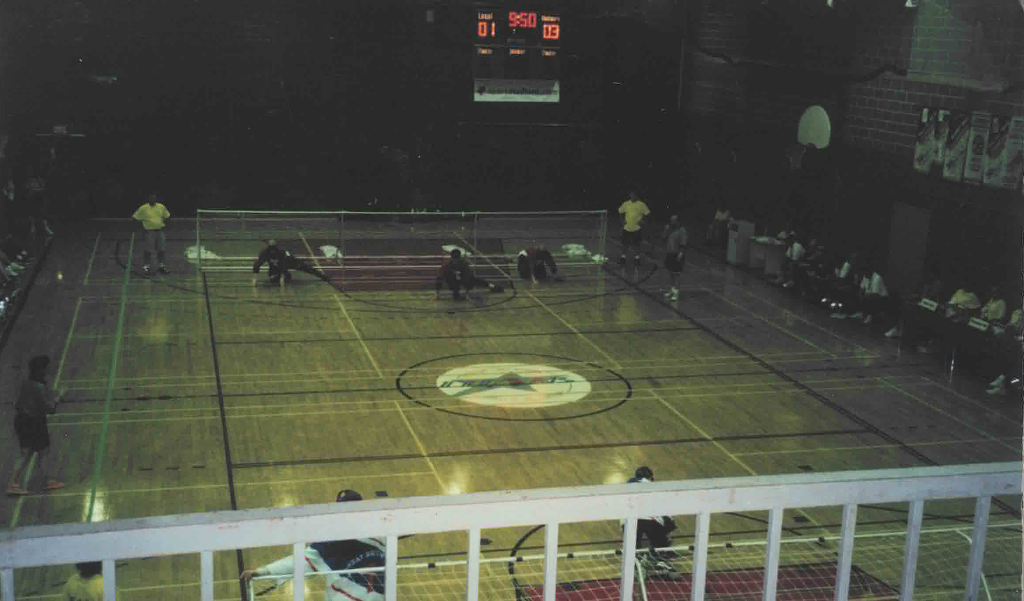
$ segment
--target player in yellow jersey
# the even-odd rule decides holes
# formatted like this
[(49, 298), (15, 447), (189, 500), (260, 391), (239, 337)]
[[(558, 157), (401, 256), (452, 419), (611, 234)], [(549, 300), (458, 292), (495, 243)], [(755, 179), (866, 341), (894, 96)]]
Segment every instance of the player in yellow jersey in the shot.
[(133, 215), (134, 219), (141, 222), (146, 234), (144, 257), (144, 270), (147, 274), (151, 272), (150, 263), (151, 251), (155, 250), (157, 255), (160, 273), (169, 273), (164, 263), (166, 240), (164, 232), (165, 222), (170, 216), (166, 207), (158, 201), (158, 195), (154, 192), (149, 195), (146, 203), (140, 206)]
[(623, 227), (621, 239), (622, 246), (620, 260), (620, 264), (624, 269), (626, 266), (627, 254), (632, 247), (634, 256), (634, 268), (639, 267), (640, 257), (640, 245), (642, 240), (641, 229), (644, 218), (650, 214), (648, 206), (641, 200), (636, 192), (631, 191), (627, 200), (620, 205), (618, 212), (622, 215)]

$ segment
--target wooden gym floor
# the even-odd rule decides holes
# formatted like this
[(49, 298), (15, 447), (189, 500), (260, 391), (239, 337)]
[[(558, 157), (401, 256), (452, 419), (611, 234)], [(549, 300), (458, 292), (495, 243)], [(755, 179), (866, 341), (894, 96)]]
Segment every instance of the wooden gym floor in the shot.
[[(898, 351), (898, 345), (858, 324), (831, 321), (828, 316), (696, 250), (690, 251), (678, 302), (666, 301), (660, 255), (625, 273), (559, 254), (566, 282), (517, 286), (473, 301), (433, 300), (432, 270), (374, 263), (354, 257), (343, 271), (321, 257), (317, 262), (341, 281), (343, 292), (300, 272), (287, 287), (251, 283), (246, 260), (199, 275), (184, 254), (196, 239), (188, 221), (168, 228), (168, 275), (143, 275), (138, 231), (126, 220), (68, 227), (54, 240), (0, 359), (8, 398), (2, 407), (0, 478), (9, 479), (17, 450), (12, 428), (12, 400), (29, 356), (49, 353), (54, 386), (68, 388), (67, 401), (51, 419), (53, 473), (68, 484), (64, 490), (0, 502), (0, 519), (9, 527), (327, 502), (342, 488), (354, 488), (370, 499), (623, 482), (641, 465), (651, 466), (659, 480), (939, 465), (1021, 460), (1021, 404), (1011, 400), (993, 402), (960, 375), (948, 382), (937, 358)], [(198, 555), (123, 562), (117, 571), (121, 599), (197, 598)], [(257, 566), (283, 554), (282, 549), (255, 549), (216, 554), (217, 599), (239, 599), (238, 566)], [(464, 533), (405, 538), (400, 544), (401, 562), (458, 556), (465, 548)], [(819, 536), (838, 532), (840, 507), (787, 512), (784, 536)], [(56, 599), (71, 567), (18, 571), (18, 599)], [(999, 530), (1011, 552), (989, 584), (997, 594), (1020, 598), (1020, 527)], [(715, 514), (713, 541), (763, 539), (764, 514)], [(563, 549), (613, 547), (619, 525), (595, 522), (561, 530)], [(484, 532), (486, 557), (543, 547), (542, 535), (530, 538), (526, 528)], [(904, 506), (860, 507), (859, 532), (902, 529), (906, 518)], [(969, 526), (973, 501), (926, 505), (926, 527)], [(1020, 497), (1000, 499), (992, 506), (992, 523), (1019, 523)], [(480, 240), (477, 254), (517, 254), (521, 239)], [(261, 244), (253, 240), (209, 247), (223, 255), (255, 256)], [(498, 283), (509, 263), (477, 257), (479, 274)], [(299, 232), (294, 253), (330, 242), (329, 236)], [(934, 569), (962, 579), (965, 562), (938, 558)], [(693, 519), (680, 519), (679, 541), (693, 532)], [(439, 253), (431, 238), (414, 252)], [(902, 538), (893, 539), (894, 558), (902, 558)], [(378, 243), (369, 254), (386, 254), (390, 246)], [(468, 240), (454, 232), (449, 242), (467, 246)]]

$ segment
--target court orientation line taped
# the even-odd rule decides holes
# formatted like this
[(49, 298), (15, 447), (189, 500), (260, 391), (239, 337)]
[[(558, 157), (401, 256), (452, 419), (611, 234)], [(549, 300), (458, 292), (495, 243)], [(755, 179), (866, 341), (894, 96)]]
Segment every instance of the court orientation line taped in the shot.
[(104, 457), (104, 450), (109, 428), (110, 408), (118, 363), (120, 358), (121, 346), (121, 338), (123, 334), (126, 302), (131, 274), (135, 234), (133, 232), (130, 239), (128, 257), (122, 285), (122, 301), (119, 309), (114, 342), (108, 376), (108, 382), (106, 396), (104, 404), (104, 416), (99, 441), (97, 445), (91, 489), (86, 517), (86, 522), (91, 524), (94, 510), (99, 477), (101, 473)]
[[(335, 291), (332, 285), (333, 297), (345, 318), (348, 322), (351, 329), (370, 361), (379, 378), (383, 378), (384, 375), (374, 357), (363, 338), (361, 333), (352, 320), (345, 306), (336, 290)], [(308, 241), (301, 231), (297, 233), (312, 256), (317, 269), (321, 269), (318, 261)]]
[[(621, 365), (605, 351), (583, 334), (571, 324), (555, 312), (543, 302), (524, 284), (524, 289), (527, 294), (544, 309), (562, 323), (585, 342), (596, 350), (609, 361), (612, 367), (618, 370), (622, 369)], [(507, 278), (511, 286), (512, 279), (511, 275), (506, 271), (494, 263), (490, 258), (485, 256), (488, 263), (500, 273)], [(452, 231), (452, 234), (459, 238), (467, 247), (472, 249), (478, 256), (482, 255), (477, 248), (457, 232)]]
[(101, 232), (98, 232), (96, 237), (90, 258), (87, 265), (87, 269), (83, 281), (83, 285), (88, 285), (91, 272), (94, 262), (101, 236)]

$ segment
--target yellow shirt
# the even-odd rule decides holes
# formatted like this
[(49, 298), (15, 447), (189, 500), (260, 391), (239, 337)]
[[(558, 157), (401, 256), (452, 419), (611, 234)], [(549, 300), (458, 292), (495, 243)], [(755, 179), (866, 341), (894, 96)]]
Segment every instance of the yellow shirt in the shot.
[(982, 308), (980, 317), (984, 320), (989, 321), (1001, 321), (1006, 314), (1006, 304), (1004, 300), (998, 299), (992, 299)]
[(640, 223), (642, 218), (650, 214), (650, 210), (643, 201), (638, 201), (626, 200), (619, 208), (618, 212), (625, 217), (624, 231), (633, 232), (640, 230)]
[(87, 579), (83, 579), (78, 573), (74, 573), (66, 584), (63, 601), (102, 601), (103, 597), (103, 581), (102, 576), (98, 575), (93, 576)]
[(145, 203), (134, 213), (133, 218), (142, 222), (145, 230), (153, 230), (162, 229), (165, 225), (164, 220), (171, 216), (164, 205), (160, 203), (155, 203), (152, 207), (149, 203)]

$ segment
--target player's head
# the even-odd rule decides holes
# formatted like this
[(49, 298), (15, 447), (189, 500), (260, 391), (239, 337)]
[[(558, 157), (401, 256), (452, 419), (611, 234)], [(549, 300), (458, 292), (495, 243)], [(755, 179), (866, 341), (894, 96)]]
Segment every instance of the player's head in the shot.
[(153, 191), (149, 195), (148, 194), (147, 201), (150, 206), (154, 206), (158, 200), (158, 196), (157, 192)]
[(268, 247), (276, 247), (277, 245), (277, 240), (275, 239), (268, 239), (266, 243)]
[(461, 250), (457, 248), (455, 248), (450, 251), (450, 254), (451, 258), (456, 259), (460, 258), (462, 255)]
[(629, 196), (629, 200), (635, 202), (640, 200), (638, 193), (634, 190), (630, 190), (628, 196)]
[(635, 476), (638, 479), (645, 479), (649, 480), (653, 482), (654, 478), (653, 470), (649, 467), (645, 466), (642, 466), (636, 469)]
[(49, 357), (44, 355), (34, 357), (29, 360), (28, 365), (30, 377), (44, 373), (50, 362), (51, 361)]
[(362, 501), (362, 496), (357, 491), (350, 489), (344, 489), (338, 493), (336, 501), (339, 502)]
[(102, 574), (102, 562), (98, 561), (94, 561), (90, 562), (81, 562), (74, 565), (82, 578), (88, 578)]

